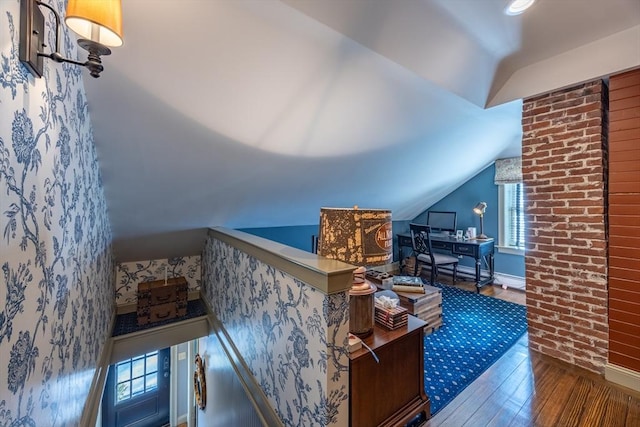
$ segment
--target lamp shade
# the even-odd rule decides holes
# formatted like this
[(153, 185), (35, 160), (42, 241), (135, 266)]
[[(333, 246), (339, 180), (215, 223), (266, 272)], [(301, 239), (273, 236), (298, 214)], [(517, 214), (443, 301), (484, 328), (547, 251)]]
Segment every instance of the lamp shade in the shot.
[(85, 39), (100, 43), (106, 46), (117, 47), (123, 45), (122, 32), (122, 15), (121, 0), (68, 0), (65, 21), (68, 27), (80, 36)]
[(487, 205), (487, 203), (485, 202), (479, 202), (473, 209), (474, 213), (478, 214), (479, 215), (483, 215), (485, 212)]
[(321, 208), (320, 217), (319, 244), (318, 253), (328, 258), (335, 259), (357, 266), (371, 266), (387, 264), (392, 260), (392, 234), (391, 211), (379, 209), (362, 209), (355, 208)]

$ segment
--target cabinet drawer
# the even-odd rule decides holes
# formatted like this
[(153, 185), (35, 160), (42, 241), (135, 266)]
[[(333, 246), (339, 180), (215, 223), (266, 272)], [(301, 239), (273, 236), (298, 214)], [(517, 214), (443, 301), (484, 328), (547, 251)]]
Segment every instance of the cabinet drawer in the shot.
[(399, 246), (412, 247), (412, 240), (410, 236), (406, 236), (398, 235), (398, 244)]
[(152, 306), (150, 310), (149, 317), (150, 322), (155, 322), (175, 318), (177, 313), (176, 307), (176, 303), (168, 303), (159, 305), (156, 306)]
[(187, 315), (187, 305), (186, 301), (183, 303), (167, 303), (153, 306), (139, 307), (137, 313), (137, 319), (138, 325), (146, 325), (146, 324), (179, 317), (183, 317)]
[(452, 252), (456, 254), (462, 255), (466, 255), (474, 257), (477, 257), (477, 246), (467, 245), (454, 243), (453, 245)]
[(439, 241), (431, 240), (431, 245), (433, 249), (440, 249), (447, 250), (451, 250), (451, 244), (447, 242), (443, 242)]
[(155, 305), (170, 302), (175, 302), (177, 297), (177, 292), (175, 287), (171, 286), (166, 286), (168, 287), (164, 287), (156, 288), (151, 290), (150, 295), (151, 305)]

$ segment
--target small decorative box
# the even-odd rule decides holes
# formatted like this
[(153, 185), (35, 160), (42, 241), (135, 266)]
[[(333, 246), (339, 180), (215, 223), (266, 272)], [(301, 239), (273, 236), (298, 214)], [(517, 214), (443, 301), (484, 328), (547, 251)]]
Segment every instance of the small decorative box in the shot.
[(379, 304), (375, 304), (375, 321), (380, 324), (391, 330), (397, 329), (407, 324), (408, 320), (408, 312), (406, 308), (399, 306), (392, 308), (385, 308)]

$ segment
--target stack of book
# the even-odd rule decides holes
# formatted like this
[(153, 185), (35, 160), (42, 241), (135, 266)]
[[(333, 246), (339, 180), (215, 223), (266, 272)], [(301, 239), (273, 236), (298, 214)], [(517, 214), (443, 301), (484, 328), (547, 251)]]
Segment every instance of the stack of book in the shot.
[(386, 308), (379, 304), (375, 304), (375, 321), (389, 329), (393, 330), (403, 326), (408, 323), (408, 312), (406, 308), (399, 306), (391, 308)]
[(427, 327), (425, 327), (425, 336), (438, 329), (442, 326), (442, 293), (441, 289), (428, 285), (424, 285), (424, 294), (414, 293), (397, 293), (400, 300), (400, 305), (406, 308), (409, 313), (427, 322)]
[(393, 284), (391, 290), (399, 292), (425, 293), (424, 286), (421, 277), (407, 276), (393, 276)]

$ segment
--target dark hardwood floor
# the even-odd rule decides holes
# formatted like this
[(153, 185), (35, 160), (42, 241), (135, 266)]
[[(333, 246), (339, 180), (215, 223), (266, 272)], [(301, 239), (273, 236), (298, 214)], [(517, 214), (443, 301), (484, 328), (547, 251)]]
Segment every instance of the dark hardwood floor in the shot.
[[(426, 423), (424, 427), (483, 427), (487, 426), (504, 427), (536, 426), (541, 427), (640, 427), (640, 393), (617, 386), (598, 375), (528, 349), (528, 337), (526, 333), (510, 350), (430, 420)], [(525, 292), (511, 289), (505, 290), (497, 286), (484, 286), (480, 293), (525, 305)], [(474, 291), (473, 283), (459, 282), (455, 286)], [(449, 284), (447, 277), (440, 276), (438, 281)]]
[(451, 402), (426, 423), (424, 427), (448, 426), (452, 427), (477, 426), (514, 427), (518, 426), (581, 427), (640, 427), (640, 393), (620, 387), (606, 381), (600, 376), (529, 350), (526, 333), (510, 350)]

